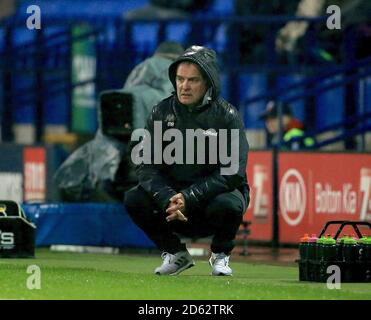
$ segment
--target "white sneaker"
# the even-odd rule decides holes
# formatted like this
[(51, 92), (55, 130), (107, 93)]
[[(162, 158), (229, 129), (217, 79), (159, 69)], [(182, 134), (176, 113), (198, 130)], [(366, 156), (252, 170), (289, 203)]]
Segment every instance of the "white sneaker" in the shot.
[(231, 276), (232, 274), (232, 270), (229, 266), (229, 262), (230, 256), (228, 256), (224, 253), (212, 253), (211, 258), (210, 256), (209, 262), (212, 268), (212, 272), (211, 274), (215, 276)]
[(154, 272), (158, 275), (176, 275), (189, 268), (194, 266), (195, 264), (191, 256), (188, 251), (182, 251), (175, 254), (171, 254), (166, 252), (162, 253), (161, 257), (164, 260), (161, 266), (156, 268)]

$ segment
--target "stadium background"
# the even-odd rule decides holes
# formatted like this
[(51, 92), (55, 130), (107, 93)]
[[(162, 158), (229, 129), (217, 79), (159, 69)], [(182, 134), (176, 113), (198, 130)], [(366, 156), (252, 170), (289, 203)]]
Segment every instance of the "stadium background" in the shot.
[[(359, 58), (356, 51), (357, 39), (353, 33), (335, 29), (326, 42), (320, 42), (319, 29), (325, 25), (328, 15), (310, 18), (281, 15), (254, 15), (243, 17), (236, 15), (233, 1), (212, 0), (208, 9), (181, 20), (174, 19), (129, 21), (122, 18), (125, 13), (145, 5), (148, 1), (114, 0), (106, 1), (90, 0), (60, 0), (28, 1), (1, 1), (3, 19), (0, 25), (0, 111), (1, 127), (0, 198), (11, 199), (24, 203), (27, 214), (38, 226), (37, 245), (59, 244), (152, 247), (143, 234), (121, 213), (121, 205), (93, 204), (70, 205), (58, 203), (59, 196), (51, 177), (66, 155), (93, 137), (98, 125), (97, 108), (99, 93), (106, 89), (121, 88), (130, 70), (137, 64), (152, 54), (162, 40), (175, 40), (184, 45), (197, 44), (208, 46), (217, 51), (220, 60), (223, 96), (237, 107), (243, 118), (252, 152), (247, 170), (252, 190), (252, 203), (244, 219), (251, 221), (249, 239), (274, 244), (295, 243), (304, 232), (318, 233), (326, 220), (332, 219), (371, 220), (371, 159), (369, 153), (371, 146), (370, 126), (371, 98), (370, 56)], [(310, 153), (280, 152), (265, 149), (266, 137), (263, 123), (258, 116), (264, 110), (267, 100), (274, 98), (289, 102), (296, 117), (305, 123), (311, 135), (316, 137), (317, 145)], [(275, 34), (285, 22), (296, 19), (308, 22), (310, 26), (302, 40), (302, 50), (290, 61), (280, 58), (274, 49)], [(262, 52), (258, 59), (242, 60), (244, 53), (239, 50), (239, 29), (246, 24), (258, 29), (263, 26), (270, 28), (262, 42)], [(37, 4), (41, 10), (41, 30), (30, 30), (26, 27), (27, 7)], [(337, 38), (341, 32), (341, 40), (335, 44), (330, 40)], [(323, 52), (332, 52), (331, 59)]]

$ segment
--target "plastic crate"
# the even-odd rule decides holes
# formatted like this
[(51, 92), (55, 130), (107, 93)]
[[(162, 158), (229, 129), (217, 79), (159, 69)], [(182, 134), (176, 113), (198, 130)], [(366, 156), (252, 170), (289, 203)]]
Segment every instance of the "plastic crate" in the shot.
[(356, 234), (360, 239), (364, 237), (358, 227), (359, 225), (368, 226), (371, 230), (371, 223), (363, 221), (330, 221), (325, 224), (318, 238), (321, 238), (326, 232), (327, 228), (331, 225), (338, 224), (340, 225), (333, 239), (336, 239), (336, 258), (328, 260), (322, 259), (319, 253), (320, 247), (318, 243), (314, 246), (317, 258), (313, 259), (308, 258), (309, 248), (308, 246), (307, 257), (303, 257), (305, 250), (300, 250), (301, 254), (300, 258), (296, 260), (299, 267), (299, 280), (302, 281), (327, 282), (327, 280), (331, 275), (331, 271), (329, 274), (327, 269), (331, 266), (336, 266), (340, 269), (341, 275), (341, 282), (371, 282), (371, 245), (364, 245), (359, 243), (352, 245), (345, 246), (339, 243), (337, 240), (344, 227), (348, 225), (352, 226)]

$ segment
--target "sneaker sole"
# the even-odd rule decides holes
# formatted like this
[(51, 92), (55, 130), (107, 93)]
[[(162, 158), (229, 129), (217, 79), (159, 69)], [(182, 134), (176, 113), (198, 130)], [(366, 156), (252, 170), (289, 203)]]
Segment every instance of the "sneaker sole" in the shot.
[(213, 273), (212, 271), (211, 275), (214, 276), (232, 276), (232, 274), (227, 274), (219, 272), (220, 273)]

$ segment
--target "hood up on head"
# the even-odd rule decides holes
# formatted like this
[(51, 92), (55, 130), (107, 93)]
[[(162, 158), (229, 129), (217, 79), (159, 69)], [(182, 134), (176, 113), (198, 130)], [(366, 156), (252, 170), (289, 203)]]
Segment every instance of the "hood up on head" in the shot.
[(176, 90), (176, 80), (175, 82), (177, 66), (181, 63), (187, 61), (192, 62), (198, 65), (207, 77), (209, 82), (211, 86), (211, 99), (214, 100), (219, 96), (220, 92), (220, 84), (219, 71), (216, 54), (214, 50), (204, 47), (195, 45), (190, 47), (169, 66), (169, 78), (175, 90)]

